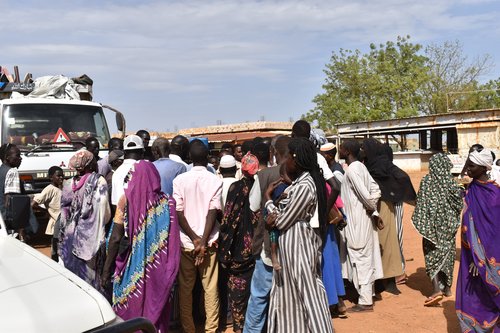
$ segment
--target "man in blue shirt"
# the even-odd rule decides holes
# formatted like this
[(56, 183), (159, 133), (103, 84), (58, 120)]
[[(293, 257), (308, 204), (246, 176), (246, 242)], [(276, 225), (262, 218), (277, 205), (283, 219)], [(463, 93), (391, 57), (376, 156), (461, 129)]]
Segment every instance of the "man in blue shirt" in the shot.
[(152, 146), (152, 152), (154, 159), (153, 163), (157, 169), (160, 175), (161, 181), (161, 190), (165, 193), (171, 196), (173, 191), (173, 181), (175, 177), (182, 173), (186, 172), (186, 166), (183, 164), (172, 160), (168, 157), (170, 153), (170, 145), (168, 140), (164, 138), (157, 138), (154, 142)]

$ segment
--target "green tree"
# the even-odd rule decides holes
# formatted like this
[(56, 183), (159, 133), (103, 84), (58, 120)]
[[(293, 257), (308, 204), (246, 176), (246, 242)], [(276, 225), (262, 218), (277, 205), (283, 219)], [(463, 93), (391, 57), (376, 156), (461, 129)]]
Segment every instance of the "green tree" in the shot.
[(371, 44), (369, 53), (363, 54), (358, 50), (353, 51), (341, 49), (338, 53), (333, 53), (330, 63), (325, 66), (326, 81), (323, 87), (324, 92), (314, 97), (315, 108), (309, 111), (304, 117), (307, 121), (317, 121), (320, 127), (332, 132), (335, 124), (351, 122), (398, 118), (422, 114), (427, 115), (442, 113), (454, 110), (467, 110), (495, 108), (500, 107), (500, 78), (481, 85), (479, 78), (487, 73), (494, 66), (488, 54), (478, 57), (471, 61), (464, 54), (462, 45), (459, 41), (445, 42), (441, 45), (431, 44), (423, 50), (420, 44), (409, 43), (410, 36), (396, 38), (396, 42), (389, 41), (378, 46)]
[(417, 115), (421, 107), (423, 97), (421, 93), (422, 88), (429, 80), (429, 69), (427, 65), (427, 58), (419, 53), (423, 46), (409, 42), (410, 36), (396, 38), (396, 42), (389, 41), (378, 46), (371, 44), (369, 53), (363, 54), (358, 50), (353, 51), (341, 49), (338, 53), (333, 53), (331, 60), (324, 71), (326, 75), (326, 81), (323, 86), (324, 92), (316, 96), (313, 101), (317, 106), (308, 112), (304, 118), (309, 121), (318, 121), (320, 127), (331, 131), (337, 123), (396, 118)]
[(481, 86), (480, 96), (478, 105), (477, 109), (500, 108), (500, 77), (495, 80), (491, 80)]
[(476, 91), (483, 89), (491, 89), (486, 86), (479, 84), (479, 78), (489, 72), (493, 65), (491, 58), (487, 53), (470, 61), (464, 53), (462, 44), (458, 40), (453, 42), (447, 41), (441, 45), (433, 44), (428, 45), (425, 49), (429, 71), (429, 80), (422, 89), (423, 100), (422, 113), (429, 114), (445, 113), (451, 110), (463, 110), (478, 109), (483, 107), (486, 100), (482, 97), (482, 92)]

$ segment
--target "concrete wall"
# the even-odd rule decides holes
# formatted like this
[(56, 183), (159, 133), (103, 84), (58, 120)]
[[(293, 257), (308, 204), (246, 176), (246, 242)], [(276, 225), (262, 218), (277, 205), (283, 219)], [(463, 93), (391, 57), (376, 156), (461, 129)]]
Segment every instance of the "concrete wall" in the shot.
[(429, 166), (429, 160), (433, 153), (429, 151), (409, 151), (405, 152), (394, 152), (393, 154), (394, 158), (393, 163), (404, 171), (409, 172), (427, 171)]
[(456, 125), (457, 130), (459, 154), (467, 157), (469, 149), (473, 144), (480, 143), (485, 147), (494, 151), (498, 158), (500, 154), (500, 121), (492, 121), (492, 122), (461, 124)]

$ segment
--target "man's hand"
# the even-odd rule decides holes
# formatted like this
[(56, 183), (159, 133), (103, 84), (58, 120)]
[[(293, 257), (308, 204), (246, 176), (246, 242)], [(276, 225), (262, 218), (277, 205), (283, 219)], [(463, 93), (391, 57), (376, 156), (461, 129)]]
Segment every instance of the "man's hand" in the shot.
[(379, 217), (381, 216), (372, 216), (371, 218), (375, 226), (380, 230), (384, 229), (384, 225), (383, 220)]
[(206, 253), (206, 245), (203, 241), (201, 237), (197, 237), (193, 240), (194, 248), (195, 246), (193, 253), (195, 261), (195, 266), (198, 266), (202, 264)]
[(192, 239), (194, 245), (195, 251), (199, 251), (199, 247), (200, 247), (202, 243), (201, 241), (201, 237), (197, 236)]
[(195, 259), (195, 263), (194, 261), (195, 266), (198, 266), (202, 264), (204, 260), (206, 253), (206, 246), (200, 243), (199, 247), (194, 249), (196, 250), (194, 251)]

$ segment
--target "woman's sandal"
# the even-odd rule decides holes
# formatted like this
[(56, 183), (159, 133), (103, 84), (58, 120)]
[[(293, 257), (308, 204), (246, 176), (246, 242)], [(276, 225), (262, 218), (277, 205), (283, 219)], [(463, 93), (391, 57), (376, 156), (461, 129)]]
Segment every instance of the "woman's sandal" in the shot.
[(443, 299), (443, 295), (441, 294), (436, 294), (427, 298), (425, 302), (424, 301), (424, 306), (426, 306), (426, 307), (438, 305), (441, 300)]

